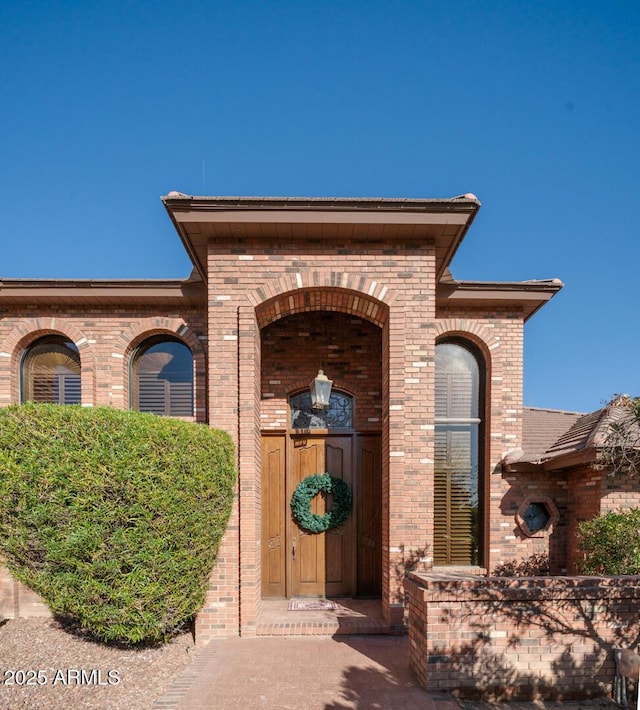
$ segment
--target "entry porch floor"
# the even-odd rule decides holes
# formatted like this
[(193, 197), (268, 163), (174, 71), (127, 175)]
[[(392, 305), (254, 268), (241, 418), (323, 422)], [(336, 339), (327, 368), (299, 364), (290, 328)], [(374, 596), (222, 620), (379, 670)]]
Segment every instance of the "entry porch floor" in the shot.
[(262, 599), (256, 631), (256, 636), (324, 636), (364, 634), (384, 634), (389, 632), (389, 627), (382, 618), (381, 599), (334, 599), (339, 603), (341, 608), (334, 610), (319, 610), (289, 611), (289, 599)]

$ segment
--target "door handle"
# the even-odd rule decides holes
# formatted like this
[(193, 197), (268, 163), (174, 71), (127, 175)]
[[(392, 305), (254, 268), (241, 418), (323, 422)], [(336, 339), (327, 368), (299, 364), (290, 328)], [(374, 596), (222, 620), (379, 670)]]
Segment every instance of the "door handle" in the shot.
[(296, 544), (295, 539), (292, 544), (292, 559), (295, 560), (296, 558)]

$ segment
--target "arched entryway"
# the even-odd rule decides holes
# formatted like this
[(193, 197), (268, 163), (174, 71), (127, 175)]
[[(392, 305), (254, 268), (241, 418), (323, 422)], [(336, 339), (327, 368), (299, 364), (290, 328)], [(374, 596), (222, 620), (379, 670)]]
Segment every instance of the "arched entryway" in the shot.
[[(262, 557), (262, 598), (299, 597), (376, 597), (381, 595), (382, 559), (381, 547), (382, 471), (381, 459), (382, 343), (381, 329), (364, 318), (338, 312), (312, 311), (286, 316), (264, 327), (261, 334), (262, 391), (261, 412), (262, 446), (261, 503)], [(308, 476), (324, 472), (343, 480), (352, 492), (353, 506), (349, 519), (339, 528), (316, 534), (304, 530), (293, 518), (290, 503), (295, 487)], [(335, 383), (329, 412), (315, 413), (310, 406), (307, 387), (319, 368), (323, 368)], [(314, 512), (322, 513), (332, 505), (332, 498), (319, 496), (313, 499)]]

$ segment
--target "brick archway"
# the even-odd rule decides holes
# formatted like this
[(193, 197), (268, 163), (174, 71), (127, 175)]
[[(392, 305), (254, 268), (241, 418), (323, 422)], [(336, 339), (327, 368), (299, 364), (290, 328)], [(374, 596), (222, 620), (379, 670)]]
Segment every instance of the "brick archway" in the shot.
[(500, 347), (500, 339), (492, 332), (480, 323), (471, 321), (470, 319), (447, 318), (437, 322), (434, 329), (434, 334), (437, 341), (445, 337), (461, 337), (473, 342), (486, 352), (491, 352)]
[(10, 401), (0, 403), (5, 406), (19, 401), (20, 363), (23, 351), (39, 338), (50, 335), (59, 335), (69, 339), (76, 345), (80, 358), (81, 370), (82, 404), (91, 405), (95, 404), (95, 359), (90, 342), (80, 329), (60, 317), (26, 319), (16, 326), (4, 344), (4, 349), (0, 356), (10, 358), (11, 378)]
[(171, 319), (163, 317), (155, 317), (142, 320), (121, 333), (118, 340), (122, 354), (126, 356), (146, 338), (163, 333), (170, 334), (184, 341), (192, 351), (195, 358), (197, 354), (205, 355), (202, 346), (197, 337), (185, 323), (182, 319), (177, 318)]
[(389, 307), (393, 300), (393, 295), (386, 286), (360, 273), (352, 273), (329, 270), (299, 271), (282, 277), (259, 287), (249, 297), (255, 308), (258, 327), (262, 328), (286, 315), (308, 311), (337, 311), (362, 317), (381, 327), (387, 322)]
[(159, 335), (168, 335), (176, 337), (185, 343), (192, 352), (194, 363), (194, 416), (196, 421), (203, 422), (207, 420), (206, 397), (206, 353), (199, 339), (181, 318), (152, 317), (141, 321), (132, 326), (122, 333), (117, 341), (119, 347), (115, 348), (114, 357), (121, 359), (124, 370), (122, 374), (123, 390), (123, 400), (122, 405), (126, 407), (129, 397), (129, 379), (127, 375), (130, 359), (135, 349), (146, 339)]
[[(387, 287), (360, 275), (353, 275), (318, 271), (301, 274), (288, 275), (271, 284), (269, 289), (263, 288), (254, 291), (256, 347), (260, 344), (261, 334), (285, 318), (296, 317), (295, 323), (308, 316), (308, 323), (314, 323), (314, 314), (322, 314), (325, 319), (342, 314), (345, 334), (355, 327), (360, 318), (364, 329), (378, 332), (378, 357), (382, 359), (377, 366), (378, 378), (375, 387), (368, 386), (360, 391), (361, 412), (366, 409), (364, 402), (370, 400), (371, 389), (376, 389), (386, 402), (381, 405), (382, 411), (388, 407), (388, 394), (385, 389), (388, 378), (388, 349), (386, 345), (388, 336), (389, 308), (392, 296)], [(305, 373), (292, 374), (289, 370), (284, 388), (274, 395), (278, 404), (274, 411), (267, 398), (267, 409), (262, 408), (264, 419), (256, 423), (271, 443), (277, 440), (279, 449), (278, 458), (283, 461), (293, 450), (289, 450), (290, 442), (287, 434), (273, 434), (270, 413), (287, 407), (287, 394), (294, 390), (307, 387), (314, 372), (307, 376), (309, 367), (308, 357), (303, 357), (300, 364)], [(353, 446), (354, 467), (352, 473), (355, 482), (362, 474), (355, 462), (363, 457), (378, 457), (378, 476), (382, 477), (382, 457), (378, 450), (381, 445), (381, 432), (388, 424), (379, 408), (374, 416), (369, 412), (367, 420), (362, 419), (364, 429), (349, 442), (349, 447)], [(262, 466), (260, 452), (256, 451), (257, 456), (255, 471), (256, 477), (252, 482), (256, 495), (252, 502), (260, 507), (260, 493), (264, 482), (259, 479)], [(358, 387), (356, 377), (349, 383), (339, 371), (330, 373), (334, 378), (334, 387), (357, 391)], [(262, 519), (261, 507), (255, 510), (256, 515), (247, 510), (248, 502), (246, 497), (240, 518), (254, 518), (259, 525)], [(362, 560), (359, 567), (354, 567), (353, 582), (349, 594), (356, 596), (361, 584), (357, 569), (364, 569)], [(382, 584), (382, 569), (387, 564), (378, 541), (378, 591)], [(374, 489), (366, 489), (376, 502), (374, 507), (382, 512), (382, 500), (375, 498)], [(313, 338), (313, 334), (306, 336), (298, 331), (314, 330), (312, 328), (291, 326), (298, 336)], [(248, 536), (246, 547), (242, 546), (246, 553), (255, 555), (255, 543), (251, 544)], [(264, 569), (264, 562), (257, 557), (250, 562), (258, 569)], [(338, 336), (334, 347), (338, 348), (350, 339)], [(317, 343), (312, 349), (316, 354), (322, 351), (322, 345)], [(263, 365), (261, 361), (255, 373), (259, 380)], [(357, 549), (357, 537), (354, 525), (353, 550)], [(244, 605), (245, 620), (253, 613)], [(276, 456), (273, 450), (269, 449), (270, 460)], [(256, 579), (256, 597), (261, 582)], [(338, 443), (327, 440), (326, 444), (330, 447)], [(379, 479), (379, 496), (382, 496), (382, 484)], [(344, 357), (348, 357), (349, 350), (347, 345)], [(288, 474), (286, 469), (283, 473), (285, 482)], [(263, 378), (263, 385), (267, 388), (267, 383)], [(291, 579), (293, 591), (296, 586)], [(296, 347), (305, 347), (301, 342)]]
[[(240, 407), (239, 440), (240, 484), (239, 519), (252, 522), (239, 525), (240, 567), (241, 590), (240, 604), (241, 634), (255, 635), (261, 588), (261, 567), (260, 550), (256, 545), (256, 533), (261, 528), (261, 445), (255, 434), (261, 430), (260, 410), (261, 332), (265, 327), (287, 316), (298, 314), (325, 311), (339, 312), (365, 320), (380, 329), (382, 353), (382, 366), (383, 410), (388, 409), (388, 393), (385, 388), (388, 381), (389, 355), (388, 341), (389, 309), (395, 297), (388, 287), (360, 273), (348, 273), (328, 270), (309, 270), (286, 274), (261, 285), (248, 294), (250, 305), (240, 308), (238, 332), (240, 365), (239, 390), (241, 403), (255, 402), (255, 406)], [(379, 425), (383, 430), (383, 447), (388, 448), (387, 420)], [(303, 378), (298, 383), (308, 387), (307, 379)], [(382, 477), (388, 478), (386, 461)], [(382, 568), (388, 563), (382, 560)]]

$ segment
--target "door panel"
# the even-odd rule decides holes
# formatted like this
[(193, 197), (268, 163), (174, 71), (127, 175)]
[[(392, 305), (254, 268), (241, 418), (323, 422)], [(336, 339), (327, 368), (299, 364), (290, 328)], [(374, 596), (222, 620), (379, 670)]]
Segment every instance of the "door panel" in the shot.
[[(352, 569), (352, 514), (348, 521), (338, 529), (318, 534), (309, 533), (303, 530), (290, 518), (291, 544), (291, 581), (290, 590), (292, 596), (345, 596), (353, 594)], [(351, 437), (329, 437), (291, 436), (290, 472), (287, 495), (289, 500), (299, 482), (310, 475), (326, 472), (342, 479), (352, 488)], [(321, 516), (332, 506), (331, 495), (326, 496), (319, 494), (312, 500), (311, 511)]]
[[(325, 571), (325, 596), (352, 596), (354, 592), (354, 560), (352, 556), (354, 550), (353, 539), (353, 521), (355, 514), (355, 498), (351, 514), (344, 525), (325, 532), (325, 548), (326, 552)], [(348, 485), (353, 495), (352, 437), (347, 437), (326, 438), (326, 471), (333, 476), (342, 480)], [(333, 495), (328, 495), (327, 500), (327, 510), (333, 503)]]
[[(292, 519), (290, 509), (288, 512), (291, 544), (290, 567), (290, 589), (293, 596), (301, 595), (318, 596), (324, 594), (324, 536), (308, 533), (298, 527)], [(297, 485), (309, 475), (324, 471), (325, 462), (324, 447), (324, 439), (318, 438), (294, 437), (291, 441), (291, 453), (287, 489), (287, 498), (289, 502)], [(311, 512), (321, 515), (326, 511), (326, 505), (322, 496), (318, 495), (311, 502)]]
[(358, 511), (357, 522), (357, 596), (379, 596), (381, 592), (381, 503), (382, 499), (381, 484), (381, 448), (379, 436), (360, 436), (357, 445), (357, 464), (359, 475), (356, 506)]
[(262, 595), (266, 597), (282, 597), (286, 595), (285, 555), (286, 551), (286, 521), (284, 504), (285, 492), (285, 450), (286, 438), (282, 436), (269, 436), (262, 438)]

